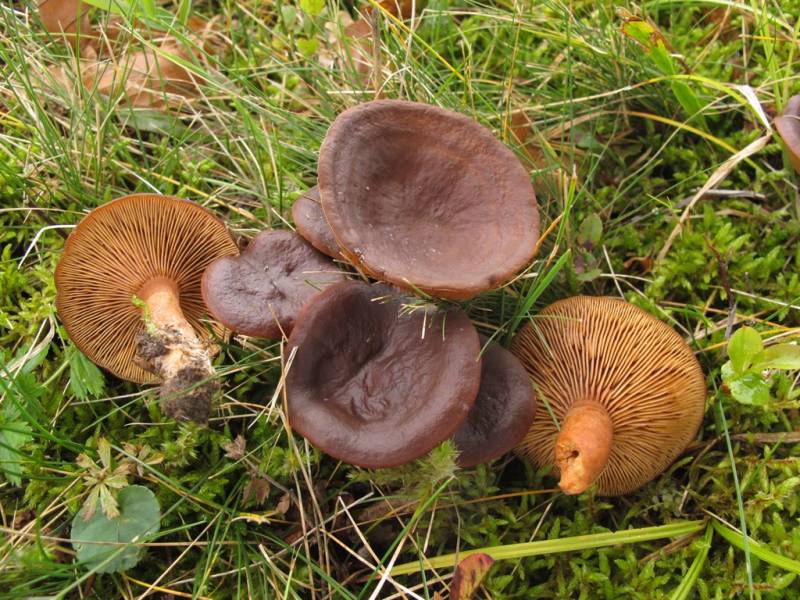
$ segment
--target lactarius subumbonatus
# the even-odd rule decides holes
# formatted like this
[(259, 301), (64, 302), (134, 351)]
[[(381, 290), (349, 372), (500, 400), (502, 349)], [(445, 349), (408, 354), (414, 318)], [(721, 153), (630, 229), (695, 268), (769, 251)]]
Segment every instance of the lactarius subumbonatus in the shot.
[(302, 307), (321, 290), (331, 285), (345, 280), (345, 276), (328, 257), (320, 253), (298, 234), (284, 230), (268, 230), (260, 233), (252, 240), (240, 256), (219, 258), (208, 267), (202, 279), (202, 295), (211, 315), (233, 331), (250, 336), (277, 340), (290, 334), (296, 318)]
[(795, 170), (800, 174), (800, 95), (795, 95), (789, 99), (781, 115), (774, 119), (775, 127), (784, 144), (791, 162)]
[(341, 113), (329, 128), (319, 153), (318, 186), (323, 213), (343, 257), (369, 276), (404, 288), (446, 298), (464, 299), (503, 285), (531, 262), (537, 246), (539, 219), (536, 198), (529, 175), (516, 156), (486, 128), (466, 116), (434, 106), (397, 100), (379, 100), (360, 104)]
[(595, 482), (599, 495), (612, 496), (632, 492), (654, 478), (670, 465), (696, 434), (704, 413), (706, 390), (703, 373), (691, 350), (674, 330), (648, 313), (624, 301), (612, 298), (579, 296), (554, 303), (543, 310), (516, 334), (510, 349), (522, 362), (536, 386), (538, 398), (553, 411), (540, 410), (518, 451), (540, 465), (555, 465), (561, 473), (560, 486), (567, 494), (580, 494)]
[(207, 311), (201, 295), (200, 282), (205, 268), (218, 257), (238, 254), (238, 249), (223, 223), (203, 207), (187, 200), (152, 194), (138, 194), (117, 199), (90, 212), (69, 236), (55, 274), (58, 313), (72, 341), (88, 358), (121, 378), (139, 383), (162, 382), (160, 396), (163, 413), (176, 419), (203, 422), (208, 420), (212, 398), (218, 387), (210, 359), (209, 337), (225, 331), (219, 324), (200, 322)]
[(481, 376), (479, 335), (465, 313), (457, 308), (448, 310), (429, 305), (410, 310), (404, 305), (408, 300), (395, 288), (381, 284), (370, 285), (359, 281), (346, 281), (332, 286), (312, 298), (301, 311), (287, 344), (287, 373), (286, 380), (288, 415), (291, 426), (318, 448), (343, 461), (367, 468), (382, 468), (400, 465), (420, 457), (451, 436), (465, 419), (476, 398)]

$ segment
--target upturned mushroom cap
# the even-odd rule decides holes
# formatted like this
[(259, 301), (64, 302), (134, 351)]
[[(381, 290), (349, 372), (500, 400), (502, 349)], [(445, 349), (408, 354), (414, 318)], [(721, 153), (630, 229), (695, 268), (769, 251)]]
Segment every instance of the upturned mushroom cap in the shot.
[[(153, 194), (136, 194), (114, 200), (91, 211), (77, 226), (68, 238), (55, 274), (57, 292), (56, 305), (59, 316), (73, 342), (91, 360), (121, 378), (139, 383), (154, 383), (158, 377), (134, 364), (137, 334), (144, 329), (141, 309), (133, 305), (133, 298), (147, 281), (159, 278), (171, 279), (177, 285), (181, 310), (199, 336), (209, 338), (208, 325), (200, 321), (207, 311), (201, 295), (200, 282), (204, 269), (218, 257), (238, 254), (238, 249), (223, 223), (207, 210), (188, 200)], [(225, 331), (220, 325), (211, 324), (212, 330), (219, 336)]]
[(331, 126), (320, 149), (318, 177), (322, 208), (344, 257), (370, 275), (408, 289), (418, 288), (432, 295), (451, 298), (467, 298), (507, 282), (532, 260), (538, 236), (539, 217), (535, 195), (528, 174), (514, 154), (484, 127), (463, 115), (433, 106), (396, 100), (379, 100), (362, 104), (341, 113)]
[(775, 126), (787, 149), (790, 159), (795, 170), (800, 173), (800, 95), (796, 95), (790, 98), (781, 115), (774, 120)]
[(332, 258), (340, 258), (338, 246), (329, 225), (326, 220), (322, 209), (318, 187), (314, 186), (296, 200), (292, 207), (292, 214), (298, 233), (321, 252)]
[(298, 318), (287, 347), (287, 359), (295, 352), (286, 377), (289, 421), (292, 427), (314, 445), (337, 459), (362, 467), (379, 468), (399, 465), (418, 458), (452, 435), (466, 417), (476, 398), (480, 381), (480, 348), (478, 334), (464, 312), (458, 309), (445, 311), (431, 307), (403, 310), (403, 299), (392, 287), (349, 281), (328, 288), (309, 302)]
[(259, 233), (240, 256), (219, 258), (208, 266), (202, 279), (202, 296), (212, 316), (235, 332), (255, 337), (278, 339), (291, 332), (296, 317), (305, 303), (327, 286), (343, 281), (345, 277), (328, 258), (318, 252), (296, 233), (283, 230), (270, 230)]
[(498, 458), (515, 447), (527, 434), (536, 412), (535, 395), (532, 384), (524, 368), (517, 358), (500, 345), (493, 343), (483, 352), (480, 388), (475, 402), (466, 419), (453, 437), (456, 446), (459, 451), (458, 464), (466, 468)]
[[(608, 442), (602, 438), (606, 429), (611, 435), (610, 452), (596, 482), (599, 494), (608, 496), (628, 493), (640, 487), (661, 473), (679, 454), (694, 437), (703, 418), (706, 390), (703, 373), (691, 350), (674, 330), (648, 313), (629, 303), (612, 298), (579, 296), (554, 303), (540, 312), (534, 323), (527, 324), (515, 336), (510, 349), (522, 362), (536, 386), (538, 398), (549, 405), (563, 430), (566, 415), (577, 407), (582, 408), (573, 424), (578, 429), (584, 427), (580, 419), (588, 419), (602, 435), (584, 440), (588, 456)], [(561, 434), (547, 411), (539, 411), (529, 432), (517, 450), (539, 465), (553, 465), (556, 460), (556, 441)], [(604, 424), (607, 415), (611, 427)], [(560, 461), (575, 458), (561, 456)]]

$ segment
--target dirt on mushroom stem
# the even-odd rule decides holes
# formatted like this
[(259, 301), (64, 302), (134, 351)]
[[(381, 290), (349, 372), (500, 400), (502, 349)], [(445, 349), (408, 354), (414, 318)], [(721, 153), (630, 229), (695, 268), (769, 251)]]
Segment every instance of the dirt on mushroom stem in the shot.
[(167, 277), (149, 280), (141, 289), (138, 296), (146, 305), (146, 328), (136, 336), (136, 363), (142, 368), (158, 375), (162, 380), (159, 396), (162, 412), (175, 420), (189, 420), (200, 423), (207, 423), (212, 402), (220, 387), (214, 378), (215, 372), (211, 363), (209, 345), (199, 338), (181, 310), (178, 286)]

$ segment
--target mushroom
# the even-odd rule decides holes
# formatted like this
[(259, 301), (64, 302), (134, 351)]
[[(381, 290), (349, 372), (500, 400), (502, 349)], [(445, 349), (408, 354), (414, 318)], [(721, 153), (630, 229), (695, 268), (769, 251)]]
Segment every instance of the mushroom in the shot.
[(288, 414), (291, 427), (309, 440), (312, 444), (335, 458), (361, 467), (376, 468), (396, 466), (418, 458), (452, 435), (466, 417), (476, 398), (480, 381), (480, 347), (478, 334), (465, 313), (459, 309), (446, 310), (428, 306), (405, 307), (406, 299), (393, 288), (380, 284), (371, 285), (358, 281), (347, 281), (330, 287), (311, 300), (300, 313), (288, 342), (286, 383)]
[(221, 257), (209, 265), (202, 278), (202, 296), (212, 316), (233, 331), (250, 336), (277, 340), (291, 332), (296, 316), (304, 304), (322, 289), (334, 283), (343, 281), (345, 277), (328, 258), (318, 252), (298, 235), (289, 231), (272, 230), (262, 232), (255, 237), (241, 255)]
[(514, 154), (481, 125), (460, 114), (432, 106), (398, 100), (377, 100), (356, 106), (339, 115), (329, 129), (319, 152), (318, 179), (322, 208), (343, 256), (374, 278), (441, 297), (463, 299), (504, 284), (532, 260), (538, 236), (539, 219), (536, 199), (528, 174)]
[(493, 343), (483, 352), (480, 385), (476, 400), (466, 419), (454, 436), (453, 440), (459, 452), (457, 463), (465, 468), (496, 459), (514, 448), (527, 434), (536, 412), (535, 392), (525, 369), (516, 357), (500, 345)]
[(790, 98), (781, 115), (774, 120), (775, 126), (786, 147), (791, 162), (795, 170), (800, 173), (800, 95), (795, 95)]
[(554, 303), (540, 312), (533, 323), (526, 324), (515, 336), (510, 349), (522, 362), (536, 386), (538, 398), (548, 404), (553, 416), (540, 410), (518, 451), (540, 465), (556, 465), (561, 475), (560, 488), (568, 494), (579, 494), (596, 482), (598, 494), (605, 496), (620, 495), (634, 491), (661, 473), (693, 439), (703, 419), (706, 391), (703, 373), (691, 350), (674, 330), (648, 313), (624, 301), (612, 298), (579, 296)]
[(205, 209), (188, 200), (152, 194), (136, 194), (117, 199), (91, 211), (77, 226), (68, 238), (55, 273), (57, 311), (71, 339), (87, 357), (121, 378), (139, 383), (163, 382), (160, 392), (163, 413), (174, 418), (205, 422), (209, 417), (211, 400), (218, 386), (211, 378), (214, 373), (209, 354), (208, 340), (212, 334), (221, 335), (225, 329), (212, 323), (210, 332), (200, 319), (207, 312), (200, 293), (200, 280), (205, 267), (218, 257), (238, 254), (238, 249), (223, 223)]
[(318, 250), (334, 259), (340, 258), (338, 245), (327, 222), (321, 205), (318, 187), (314, 186), (296, 200), (292, 207), (292, 216), (296, 226), (297, 232)]

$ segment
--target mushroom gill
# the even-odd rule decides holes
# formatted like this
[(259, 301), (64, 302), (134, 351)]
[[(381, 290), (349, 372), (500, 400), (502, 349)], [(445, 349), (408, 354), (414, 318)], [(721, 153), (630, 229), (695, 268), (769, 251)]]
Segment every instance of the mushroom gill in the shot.
[(77, 226), (68, 238), (55, 274), (57, 293), (56, 303), (58, 314), (75, 345), (92, 360), (121, 378), (140, 383), (162, 382), (161, 392), (162, 408), (166, 414), (178, 419), (207, 420), (212, 392), (216, 389), (207, 341), (213, 332), (222, 333), (223, 327), (212, 324), (210, 328), (200, 320), (207, 311), (199, 289), (203, 271), (217, 257), (238, 254), (238, 249), (223, 223), (205, 209), (187, 200), (152, 194), (138, 194), (117, 199), (91, 211)]
[(669, 465), (695, 436), (703, 417), (706, 389), (703, 373), (691, 350), (673, 329), (634, 305), (612, 298), (579, 296), (554, 303), (540, 312), (533, 322), (525, 325), (515, 336), (511, 350), (523, 363), (537, 389), (538, 397), (549, 406), (557, 422), (545, 411), (539, 411), (527, 435), (516, 450), (541, 466), (555, 464), (561, 473), (560, 487), (568, 494), (578, 494), (596, 482), (599, 495), (621, 495), (635, 490), (654, 478)]

